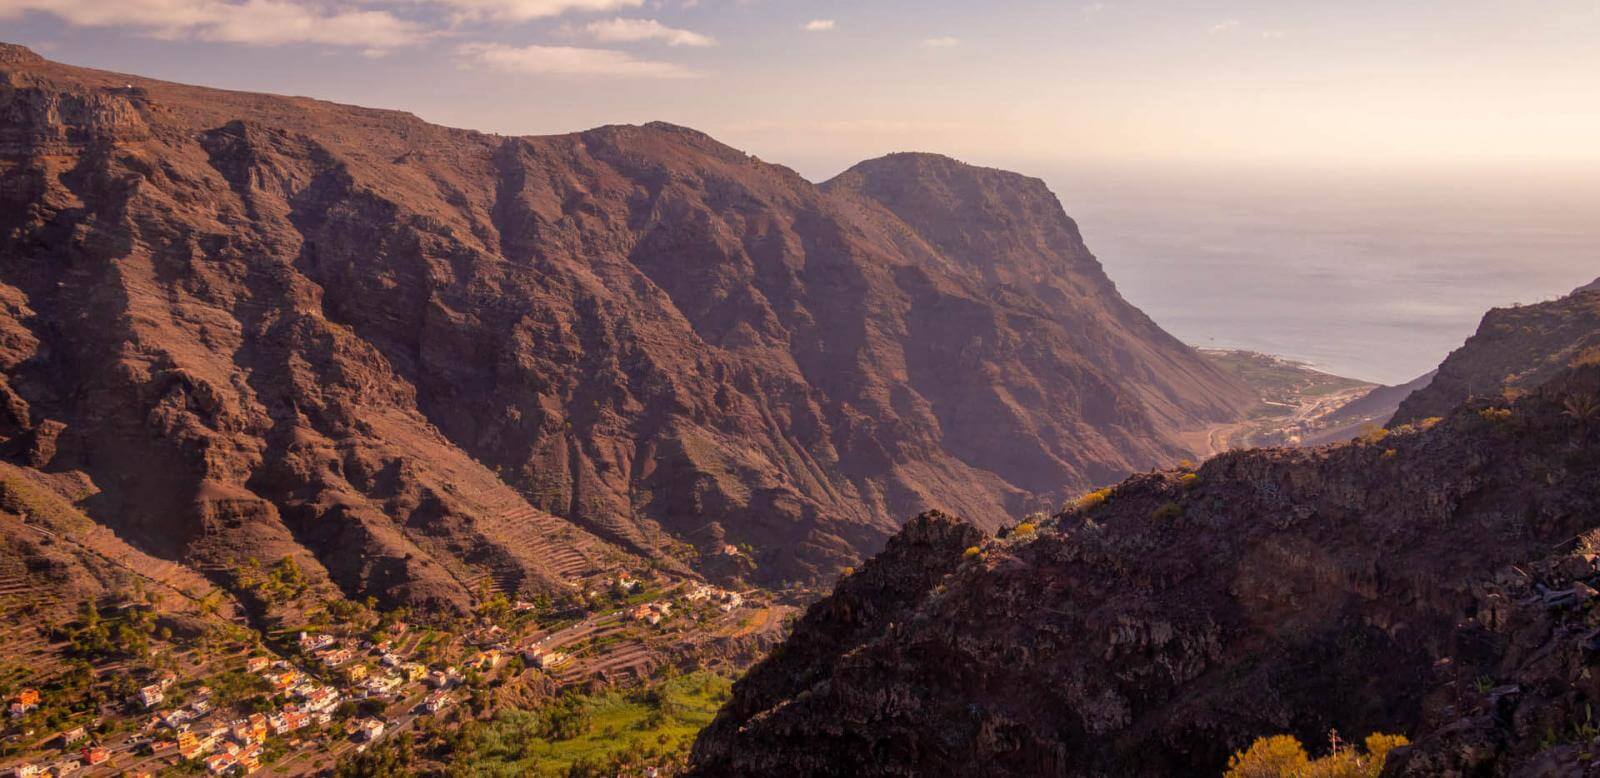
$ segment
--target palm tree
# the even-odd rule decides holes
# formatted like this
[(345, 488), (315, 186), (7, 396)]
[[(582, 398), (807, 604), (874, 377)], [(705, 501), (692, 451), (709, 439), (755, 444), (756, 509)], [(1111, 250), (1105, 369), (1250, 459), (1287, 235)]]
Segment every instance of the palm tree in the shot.
[(1573, 394), (1566, 397), (1563, 402), (1564, 414), (1576, 421), (1581, 429), (1587, 430), (1589, 424), (1600, 411), (1600, 403), (1594, 394)]

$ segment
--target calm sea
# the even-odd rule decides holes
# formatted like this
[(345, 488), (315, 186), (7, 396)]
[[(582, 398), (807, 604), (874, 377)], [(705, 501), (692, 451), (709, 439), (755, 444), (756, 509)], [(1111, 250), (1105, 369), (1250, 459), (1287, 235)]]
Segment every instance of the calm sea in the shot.
[(1407, 176), (1339, 172), (1271, 174), (1217, 170), (1151, 171), (1035, 166), (1079, 223), (1086, 240), (1126, 297), (1179, 337), (1195, 345), (1244, 348), (1304, 359), (1335, 373), (1387, 383), (1405, 382), (1430, 370), (1471, 335), (1487, 308), (1552, 299), (1600, 276), (1600, 176), (1545, 179), (1444, 174)]

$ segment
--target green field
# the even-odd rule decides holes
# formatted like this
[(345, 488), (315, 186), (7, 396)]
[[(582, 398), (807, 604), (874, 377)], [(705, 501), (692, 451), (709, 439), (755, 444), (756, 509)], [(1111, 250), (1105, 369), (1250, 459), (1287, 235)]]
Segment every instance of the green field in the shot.
[(576, 765), (592, 767), (598, 773), (620, 760), (647, 764), (672, 759), (686, 752), (699, 730), (710, 722), (731, 688), (731, 681), (714, 674), (701, 672), (663, 681), (648, 689), (592, 695), (570, 695), (536, 710), (501, 711), (488, 723), (470, 725), (460, 736), (451, 760), (450, 773), (459, 776), (563, 776)]

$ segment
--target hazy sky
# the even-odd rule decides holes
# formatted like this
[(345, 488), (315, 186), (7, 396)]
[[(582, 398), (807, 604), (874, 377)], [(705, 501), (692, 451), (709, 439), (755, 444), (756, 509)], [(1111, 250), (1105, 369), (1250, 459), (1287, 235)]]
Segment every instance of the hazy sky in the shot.
[(554, 133), (610, 123), (663, 119), (707, 130), (721, 139), (817, 178), (856, 160), (903, 149), (935, 150), (979, 161), (1246, 162), (1384, 166), (1481, 164), (1539, 166), (1600, 165), (1600, 3), (1595, 0), (1169, 1), (1044, 2), (1033, 0), (300, 0), (0, 0), (0, 39), (27, 44), (60, 61), (224, 87), (295, 94), (412, 111), (431, 121), (504, 133)]

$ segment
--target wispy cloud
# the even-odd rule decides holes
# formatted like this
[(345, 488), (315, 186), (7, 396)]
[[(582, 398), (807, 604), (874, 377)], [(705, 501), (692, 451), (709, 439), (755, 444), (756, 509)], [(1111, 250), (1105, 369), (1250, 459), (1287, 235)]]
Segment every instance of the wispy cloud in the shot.
[(808, 32), (820, 32), (831, 31), (836, 28), (836, 21), (832, 19), (814, 19), (804, 24), (801, 29)]
[(924, 39), (920, 44), (926, 48), (948, 48), (960, 45), (960, 40), (952, 36), (941, 36)]
[(700, 78), (703, 74), (674, 63), (636, 58), (625, 52), (608, 49), (535, 45), (520, 47), (489, 43), (474, 43), (460, 46), (457, 50), (463, 64), (504, 73), (559, 76), (658, 79)]
[(1095, 2), (1082, 5), (1081, 10), (1085, 16), (1090, 16), (1095, 15), (1105, 10), (1106, 6), (1104, 2)]
[(1287, 34), (1285, 30), (1270, 29), (1261, 31), (1261, 37), (1265, 39), (1283, 39)]
[(355, 47), (371, 51), (417, 43), (431, 33), (422, 25), (381, 10), (325, 10), (323, 6), (285, 0), (244, 0), (240, 2), (213, 0), (0, 0), (0, 19), (15, 18), (29, 12), (50, 14), (73, 26), (124, 28), (149, 36), (167, 39), (189, 39), (257, 45), (308, 43)]
[(1240, 25), (1240, 21), (1233, 19), (1229, 19), (1214, 24), (1209, 27), (1208, 33), (1214, 35), (1231, 31), (1237, 29)]
[(420, 0), (451, 8), (460, 19), (485, 19), (507, 21), (526, 21), (559, 16), (569, 13), (602, 13), (642, 7), (645, 0)]
[(591, 37), (602, 42), (626, 42), (657, 41), (673, 46), (705, 47), (714, 46), (717, 42), (711, 37), (684, 29), (668, 27), (653, 19), (638, 19), (614, 18), (590, 22), (584, 28)]

